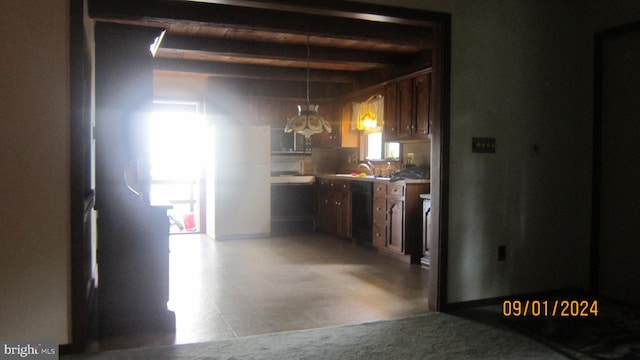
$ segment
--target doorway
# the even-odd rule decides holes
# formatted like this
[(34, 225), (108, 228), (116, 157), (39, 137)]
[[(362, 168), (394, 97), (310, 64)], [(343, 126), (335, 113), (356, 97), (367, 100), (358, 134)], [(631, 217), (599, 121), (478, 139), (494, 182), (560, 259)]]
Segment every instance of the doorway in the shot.
[[(433, 149), (432, 196), (434, 196), (434, 207), (437, 211), (432, 212), (435, 225), (432, 232), (435, 238), (440, 240), (434, 244), (435, 259), (432, 263), (432, 270), (428, 275), (436, 281), (429, 280), (429, 285), (437, 291), (429, 291), (429, 306), (438, 310), (440, 306), (439, 298), (446, 299), (446, 273), (446, 241), (448, 175), (449, 100), (450, 26), (450, 14), (429, 13), (428, 17), (437, 27), (434, 31), (434, 38), (441, 39), (441, 42), (436, 41), (438, 47), (433, 49), (434, 55), (433, 66), (441, 71), (433, 77), (433, 82), (439, 84), (438, 98), (433, 98), (434, 104), (433, 111), (438, 114), (437, 119), (440, 123), (433, 123)], [(86, 260), (81, 253), (77, 253), (72, 267), (72, 273), (77, 274), (82, 273)], [(82, 332), (82, 314), (74, 314), (74, 332)], [(73, 295), (79, 300), (77, 308), (83, 308), (84, 297)], [(74, 285), (73, 292), (82, 294), (83, 286)], [(83, 30), (81, 17), (75, 21), (76, 28)], [(82, 139), (79, 134), (75, 134), (72, 141), (77, 142)], [(79, 103), (78, 96), (74, 100), (73, 108), (77, 108)], [(81, 246), (75, 238), (72, 242), (72, 247)], [(77, 73), (82, 71), (75, 67), (72, 71)], [(92, 79), (88, 78), (83, 81), (89, 84)], [(436, 251), (441, 242), (440, 251)], [(72, 177), (78, 174), (71, 173)], [(439, 267), (442, 271), (436, 272)], [(75, 5), (80, 8), (81, 4)], [(91, 85), (85, 88), (90, 89)]]
[(205, 121), (199, 114), (200, 105), (196, 102), (155, 101), (149, 122), (150, 200), (151, 204), (167, 204), (172, 206), (168, 211), (171, 234), (198, 233), (203, 233), (206, 226), (204, 200), (204, 139)]
[(640, 225), (636, 217), (640, 210), (640, 194), (637, 190), (637, 185), (640, 181), (640, 150), (637, 145), (637, 140), (640, 136), (640, 125), (637, 120), (637, 115), (640, 110), (637, 99), (640, 92), (640, 41), (640, 22), (596, 34), (596, 54), (595, 83), (596, 99), (594, 114), (594, 152), (592, 258), (592, 288), (601, 296), (637, 305), (640, 298), (640, 286), (635, 275), (640, 273), (640, 266), (635, 256), (640, 252), (640, 244), (637, 240), (640, 236)]

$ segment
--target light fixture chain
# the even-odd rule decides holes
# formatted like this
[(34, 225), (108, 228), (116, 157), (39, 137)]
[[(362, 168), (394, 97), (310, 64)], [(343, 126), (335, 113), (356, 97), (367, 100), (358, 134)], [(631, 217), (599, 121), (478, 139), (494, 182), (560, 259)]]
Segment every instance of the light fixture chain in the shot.
[(307, 105), (311, 104), (310, 103), (310, 51), (310, 37), (311, 36), (307, 35), (307, 64), (306, 85), (306, 95)]

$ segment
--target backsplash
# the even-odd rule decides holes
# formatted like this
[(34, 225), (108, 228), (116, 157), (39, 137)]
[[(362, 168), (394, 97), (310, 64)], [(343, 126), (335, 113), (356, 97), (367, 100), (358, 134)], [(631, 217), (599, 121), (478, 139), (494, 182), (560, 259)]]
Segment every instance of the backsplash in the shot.
[[(311, 156), (271, 155), (271, 171), (299, 171), (303, 175), (318, 174), (347, 173), (363, 171), (363, 169), (357, 167), (359, 160), (359, 149), (354, 147), (352, 148), (336, 148), (332, 149), (318, 148), (314, 148)], [(401, 161), (377, 161), (373, 163), (376, 170), (377, 175), (381, 169), (383, 176), (389, 176), (391, 172), (399, 170), (406, 166), (408, 154), (413, 153), (413, 165), (424, 167), (430, 169), (431, 165), (431, 140), (426, 140), (417, 142), (403, 143), (401, 149)]]
[(413, 164), (419, 166), (431, 168), (431, 140), (426, 141), (414, 142), (402, 144), (402, 156), (401, 158), (403, 167), (407, 165), (408, 154), (413, 153)]
[(278, 174), (276, 173), (287, 174), (296, 174), (301, 175), (305, 173), (305, 168), (304, 163), (303, 156), (280, 156), (272, 155), (271, 160), (271, 165), (270, 169), (272, 174)]

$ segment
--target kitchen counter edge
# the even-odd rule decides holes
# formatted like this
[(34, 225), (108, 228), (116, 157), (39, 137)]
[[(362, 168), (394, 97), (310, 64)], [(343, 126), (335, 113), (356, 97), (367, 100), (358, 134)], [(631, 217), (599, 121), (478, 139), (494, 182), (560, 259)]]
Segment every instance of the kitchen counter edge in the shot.
[[(373, 182), (377, 181), (388, 182), (393, 182), (388, 178), (378, 178), (360, 177), (356, 177), (344, 176), (332, 174), (316, 174), (315, 177), (318, 178), (333, 180), (338, 180), (361, 181), (366, 181)], [(402, 180), (392, 181), (394, 182), (410, 184), (420, 184), (431, 183), (430, 179), (404, 179)]]

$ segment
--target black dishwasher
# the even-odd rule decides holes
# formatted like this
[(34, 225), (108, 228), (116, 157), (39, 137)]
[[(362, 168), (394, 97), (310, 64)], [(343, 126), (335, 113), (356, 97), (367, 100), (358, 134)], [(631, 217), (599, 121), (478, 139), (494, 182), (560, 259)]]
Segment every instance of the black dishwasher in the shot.
[(369, 181), (352, 180), (351, 183), (352, 207), (352, 238), (360, 244), (365, 245), (372, 246), (372, 227), (373, 223), (372, 216), (372, 211), (373, 207), (372, 202), (373, 183)]

